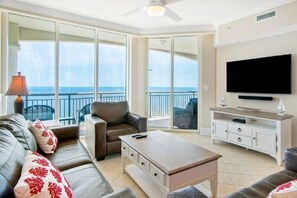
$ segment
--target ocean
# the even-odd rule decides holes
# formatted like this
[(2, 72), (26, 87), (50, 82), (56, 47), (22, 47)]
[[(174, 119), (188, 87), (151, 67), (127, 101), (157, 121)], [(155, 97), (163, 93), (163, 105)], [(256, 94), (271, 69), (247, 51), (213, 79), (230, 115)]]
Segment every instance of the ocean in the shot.
[[(59, 87), (59, 117), (75, 117), (77, 121), (77, 111), (87, 104), (91, 103), (94, 99), (94, 87)], [(169, 115), (171, 111), (170, 108), (170, 87), (151, 87), (149, 90), (149, 108), (150, 116), (164, 116)], [(25, 103), (25, 107), (40, 104), (44, 105), (55, 106), (54, 87), (29, 87), (29, 96), (24, 96)], [(197, 97), (197, 89), (192, 87), (177, 87), (174, 91), (179, 93), (174, 93), (174, 107), (185, 108), (190, 99), (190, 98)], [(99, 92), (98, 99), (104, 101), (115, 101), (126, 100), (125, 89), (124, 87), (99, 87)]]
[[(60, 93), (90, 93), (94, 91), (94, 87), (60, 87), (59, 90)], [(29, 89), (29, 93), (32, 94), (37, 94), (54, 93), (55, 89), (54, 87), (28, 87)], [(103, 93), (109, 92), (107, 93), (120, 92), (125, 92), (125, 88), (123, 87), (99, 87), (99, 92), (105, 92)], [(170, 87), (150, 87), (149, 90), (151, 92), (170, 92)], [(197, 91), (197, 88), (191, 87), (176, 87), (174, 90), (177, 92), (182, 92)]]

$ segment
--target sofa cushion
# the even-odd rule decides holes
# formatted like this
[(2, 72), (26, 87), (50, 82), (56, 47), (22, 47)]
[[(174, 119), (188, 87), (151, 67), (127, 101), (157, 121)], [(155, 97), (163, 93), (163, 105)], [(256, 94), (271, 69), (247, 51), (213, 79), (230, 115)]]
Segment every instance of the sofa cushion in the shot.
[(74, 197), (87, 197), (98, 198), (113, 192), (112, 188), (111, 187), (106, 180), (98, 170), (96, 166), (92, 163), (93, 164), (87, 164), (70, 169), (64, 171), (61, 173), (65, 176), (69, 183), (72, 189)]
[(127, 101), (111, 102), (103, 102), (99, 101), (101, 102), (93, 102), (91, 105), (91, 114), (94, 115), (95, 115), (101, 118), (108, 123), (106, 124), (108, 125), (114, 125), (119, 124), (126, 123), (126, 116), (129, 111), (129, 107)]
[(61, 171), (75, 167), (81, 165), (89, 163), (92, 163), (92, 160), (84, 147), (81, 143), (79, 139), (73, 139), (71, 140), (67, 140), (59, 143), (57, 148), (54, 154), (43, 154), (43, 155), (58, 167)]
[(21, 176), (17, 184), (14, 189), (15, 195), (17, 198), (30, 197), (58, 197), (73, 198), (72, 191), (67, 181), (60, 171), (49, 161), (40, 154), (36, 152), (27, 151), (22, 170)]
[(13, 189), (15, 185), (16, 185), (21, 174), (21, 171), (26, 152), (24, 148), (12, 134), (11, 132), (6, 129), (2, 128), (0, 128), (0, 197), (14, 197), (14, 193)]
[(109, 126), (107, 128), (107, 140), (108, 142), (120, 140), (119, 137), (120, 136), (127, 135), (131, 134), (138, 133), (138, 130), (135, 128), (127, 124), (121, 124), (117, 125)]
[(35, 122), (30, 125), (30, 129), (34, 136), (38, 144), (38, 145), (43, 152), (46, 153), (51, 154), (49, 153), (54, 153), (56, 149), (58, 144), (58, 140), (57, 138), (51, 130), (44, 124), (39, 120), (36, 120)]
[(25, 149), (26, 150), (37, 151), (37, 144), (35, 139), (33, 135), (29, 130), (28, 127), (28, 123), (25, 119), (21, 114), (9, 114), (11, 115), (1, 116), (0, 119), (0, 127), (6, 128), (6, 129), (10, 131), (23, 146)]

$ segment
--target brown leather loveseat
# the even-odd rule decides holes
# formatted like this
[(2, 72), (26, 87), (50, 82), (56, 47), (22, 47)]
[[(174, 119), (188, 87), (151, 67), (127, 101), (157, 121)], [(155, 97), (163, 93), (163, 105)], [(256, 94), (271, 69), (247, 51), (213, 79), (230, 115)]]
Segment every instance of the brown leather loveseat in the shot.
[[(101, 173), (96, 167), (87, 151), (79, 140), (79, 130), (78, 126), (67, 126), (52, 129), (59, 141), (57, 149), (54, 154), (47, 154), (41, 153), (60, 169), (72, 188), (74, 197), (86, 197), (91, 198), (102, 197), (106, 198), (127, 197), (136, 197), (130, 189), (125, 189), (118, 192), (114, 192), (109, 184)], [(34, 137), (28, 129), (28, 123), (21, 114), (13, 114), (13, 115), (0, 116), (0, 198), (5, 197), (9, 198), (14, 196), (14, 187), (17, 183), (20, 176), (25, 155), (26, 155), (26, 150), (39, 151)]]
[(127, 101), (121, 101), (117, 102), (93, 102), (91, 105), (91, 115), (85, 115), (86, 137), (85, 135), (86, 142), (90, 151), (95, 157), (98, 160), (103, 160), (106, 155), (117, 153), (121, 152), (121, 142), (119, 136), (143, 132), (147, 131), (147, 118), (134, 114), (129, 111), (129, 107)]

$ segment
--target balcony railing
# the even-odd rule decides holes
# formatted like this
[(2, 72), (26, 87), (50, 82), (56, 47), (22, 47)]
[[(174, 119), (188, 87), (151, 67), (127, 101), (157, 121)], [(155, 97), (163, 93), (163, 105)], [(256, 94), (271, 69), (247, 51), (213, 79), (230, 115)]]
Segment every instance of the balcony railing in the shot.
[[(59, 104), (59, 118), (74, 118), (77, 122), (78, 118), (78, 114), (77, 111), (86, 105), (94, 101), (94, 93), (61, 93), (58, 100)], [(170, 92), (148, 92), (149, 100), (149, 117), (164, 116), (170, 115)], [(24, 100), (25, 104), (25, 108), (30, 106), (37, 105), (47, 105), (54, 108), (55, 106), (55, 97), (53, 93), (42, 93), (38, 94), (30, 94), (29, 96), (25, 96)], [(191, 98), (197, 97), (197, 91), (190, 91), (188, 92), (174, 92), (174, 106), (176, 107), (185, 108), (188, 102)], [(126, 96), (124, 92), (106, 92), (102, 93), (98, 93), (98, 101), (121, 101), (126, 100)]]

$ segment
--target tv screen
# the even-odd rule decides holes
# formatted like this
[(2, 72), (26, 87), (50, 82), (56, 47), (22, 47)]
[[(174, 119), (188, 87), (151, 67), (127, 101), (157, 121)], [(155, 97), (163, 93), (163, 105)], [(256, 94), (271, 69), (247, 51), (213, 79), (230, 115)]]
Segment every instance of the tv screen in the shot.
[(253, 59), (227, 62), (227, 92), (232, 92), (255, 93), (264, 93), (287, 94), (291, 94), (291, 54), (287, 54), (289, 55), (284, 55), (268, 57)]

